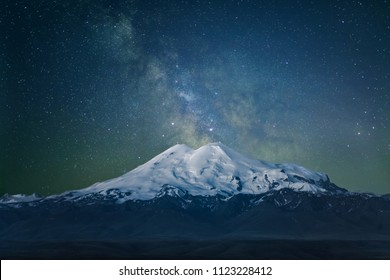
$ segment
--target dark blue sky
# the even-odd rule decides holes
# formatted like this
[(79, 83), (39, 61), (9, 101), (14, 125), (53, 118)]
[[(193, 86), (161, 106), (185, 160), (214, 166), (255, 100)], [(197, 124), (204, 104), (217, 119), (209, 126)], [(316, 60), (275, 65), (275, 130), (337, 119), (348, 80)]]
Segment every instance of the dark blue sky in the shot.
[(248, 156), (274, 162), (293, 162), (314, 170), (326, 172), (337, 185), (351, 190), (390, 193), (390, 18), (390, 3), (386, 1), (103, 1), (5, 1), (0, 12), (0, 90), (0, 144), (0, 193), (53, 193), (87, 186), (95, 182), (118, 176), (142, 163), (176, 143), (184, 143), (196, 147), (211, 142), (219, 141)]

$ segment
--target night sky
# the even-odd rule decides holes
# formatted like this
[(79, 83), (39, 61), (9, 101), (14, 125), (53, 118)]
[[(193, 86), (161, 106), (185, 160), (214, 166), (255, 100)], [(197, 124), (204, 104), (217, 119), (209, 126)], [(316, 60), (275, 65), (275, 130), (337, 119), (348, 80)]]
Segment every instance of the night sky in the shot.
[(327, 173), (333, 182), (352, 191), (390, 193), (390, 1), (227, 1), (151, 1), (145, 0), (123, 1), (6, 1), (1, 4), (0, 21), (0, 193), (32, 193), (49, 194), (88, 186), (96, 182), (122, 175), (176, 143), (183, 143), (196, 148), (206, 143), (219, 141), (245, 155), (273, 162), (293, 162), (314, 170)]

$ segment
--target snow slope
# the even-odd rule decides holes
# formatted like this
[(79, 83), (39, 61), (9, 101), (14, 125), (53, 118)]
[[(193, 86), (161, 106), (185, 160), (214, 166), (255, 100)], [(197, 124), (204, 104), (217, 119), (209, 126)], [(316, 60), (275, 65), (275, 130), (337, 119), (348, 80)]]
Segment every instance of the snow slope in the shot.
[(139, 167), (117, 178), (95, 184), (88, 188), (78, 191), (81, 194), (95, 193), (115, 189), (125, 192), (130, 192), (129, 199), (140, 200), (147, 200), (156, 197), (164, 186), (171, 186), (191, 195), (210, 196), (218, 195), (231, 196), (239, 193), (248, 194), (258, 194), (270, 191), (272, 189), (290, 188), (299, 191), (307, 191), (315, 193), (322, 193), (327, 192), (326, 184), (330, 181), (324, 173), (313, 172), (294, 164), (273, 164), (262, 161), (247, 158), (220, 143), (210, 143), (195, 150), (183, 144), (175, 145)]
[[(294, 164), (274, 164), (245, 157), (220, 143), (210, 143), (195, 150), (183, 144), (176, 145), (158, 155), (146, 163), (119, 177), (104, 182), (100, 182), (82, 190), (69, 191), (59, 195), (47, 197), (47, 199), (54, 199), (60, 197), (74, 200), (95, 194), (110, 196), (117, 194), (119, 202), (130, 200), (148, 200), (162, 195), (162, 191), (171, 195), (182, 195), (187, 193), (194, 196), (211, 196), (220, 195), (226, 197), (230, 197), (236, 194), (259, 194), (274, 190), (285, 188), (306, 192), (319, 193), (339, 192), (343, 190), (330, 183), (328, 176), (324, 174), (311, 171)], [(17, 197), (13, 196), (11, 200), (8, 196), (8, 201), (16, 202)]]

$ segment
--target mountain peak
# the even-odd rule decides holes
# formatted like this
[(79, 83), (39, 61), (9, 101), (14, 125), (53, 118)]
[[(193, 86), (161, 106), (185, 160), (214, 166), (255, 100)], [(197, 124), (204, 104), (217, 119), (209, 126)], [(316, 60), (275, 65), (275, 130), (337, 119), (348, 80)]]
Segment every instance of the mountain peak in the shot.
[(295, 164), (274, 164), (263, 161), (248, 158), (219, 142), (207, 144), (195, 150), (184, 144), (178, 144), (173, 146), (139, 167), (117, 178), (106, 181), (76, 192), (83, 194), (94, 192), (105, 192), (111, 189), (115, 189), (131, 194), (125, 199), (142, 200), (152, 199), (161, 192), (162, 188), (169, 186), (191, 195), (210, 196), (220, 195), (228, 197), (238, 194), (258, 194), (280, 189), (287, 188), (297, 191), (302, 191), (315, 193), (338, 192), (343, 190), (330, 183), (327, 175), (309, 170)]
[[(303, 167), (293, 164), (276, 164), (248, 158), (219, 142), (204, 145), (195, 150), (184, 144), (178, 144), (173, 146), (131, 171), (119, 177), (95, 184), (87, 188), (73, 191), (69, 191), (62, 194), (47, 197), (48, 199), (57, 198), (68, 200), (78, 199), (96, 194), (108, 198), (116, 197), (119, 203), (129, 200), (149, 200), (166, 194), (171, 195), (186, 195), (210, 197), (215, 196), (231, 197), (238, 194), (250, 194), (255, 195), (284, 189), (288, 189), (298, 192), (308, 192), (318, 194), (337, 194), (348, 192), (331, 183), (327, 175), (309, 170)], [(21, 200), (14, 195), (11, 199)]]
[(202, 146), (196, 150), (195, 149), (195, 153), (201, 153), (205, 155), (209, 155), (222, 154), (230, 157), (230, 155), (234, 157), (237, 157), (239, 154), (232, 149), (228, 147), (220, 142), (214, 142), (212, 143), (207, 144), (203, 146)]

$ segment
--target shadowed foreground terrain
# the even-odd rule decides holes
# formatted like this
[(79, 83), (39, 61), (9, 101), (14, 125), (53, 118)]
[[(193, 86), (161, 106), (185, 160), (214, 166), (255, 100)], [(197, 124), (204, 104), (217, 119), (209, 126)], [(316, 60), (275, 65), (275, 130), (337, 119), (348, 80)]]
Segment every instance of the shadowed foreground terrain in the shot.
[(376, 241), (314, 240), (237, 240), (190, 241), (186, 240), (175, 241), (159, 240), (140, 240), (131, 242), (89, 241), (82, 241), (62, 242), (58, 241), (46, 242), (42, 241), (30, 242), (1, 242), (0, 247), (0, 259), (390, 259), (390, 241)]
[(182, 196), (173, 195), (169, 192), (150, 201), (128, 201), (122, 204), (117, 204), (115, 199), (102, 200), (100, 195), (90, 196), (75, 202), (66, 200), (62, 197), (52, 200), (45, 199), (34, 202), (2, 204), (0, 208), (0, 258), (5, 259), (390, 259), (390, 203), (387, 197), (360, 195), (317, 195), (286, 190), (282, 190), (259, 195), (236, 195), (227, 200), (222, 197), (197, 197), (186, 194)]

